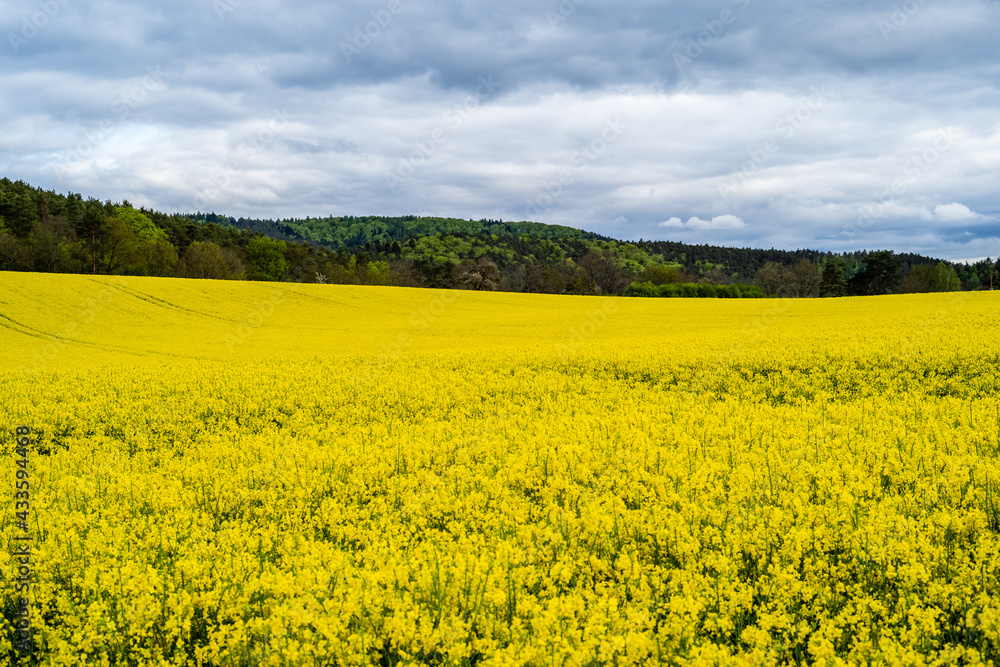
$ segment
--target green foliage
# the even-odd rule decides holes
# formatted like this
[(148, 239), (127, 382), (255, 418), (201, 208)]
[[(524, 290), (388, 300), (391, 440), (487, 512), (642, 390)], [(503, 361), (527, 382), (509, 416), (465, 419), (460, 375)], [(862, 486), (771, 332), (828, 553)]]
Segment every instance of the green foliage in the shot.
[(248, 279), (274, 281), (281, 280), (288, 268), (288, 263), (285, 257), (286, 243), (259, 235), (249, 242), (246, 249), (246, 255), (250, 265), (250, 269), (247, 275)]
[(35, 270), (45, 272), (80, 272), (84, 267), (85, 255), (80, 245), (75, 242), (75, 233), (65, 216), (47, 216), (32, 230), (27, 243), (33, 257)]
[(242, 277), (241, 267), (235, 264), (232, 258), (226, 256), (226, 250), (211, 241), (204, 242), (196, 241), (188, 246), (178, 268), (178, 275), (182, 277), (200, 279), (225, 279)]
[(102, 272), (109, 274), (115, 274), (128, 272), (135, 270), (140, 260), (140, 256), (138, 250), (139, 240), (134, 231), (122, 217), (114, 216), (105, 221), (101, 229), (101, 241), (98, 247), (99, 262)]
[(125, 223), (134, 233), (137, 239), (141, 241), (149, 241), (166, 240), (166, 233), (155, 225), (152, 220), (141, 212), (130, 207), (122, 206), (114, 207), (114, 215)]
[(765, 295), (769, 297), (784, 296), (790, 296), (790, 272), (788, 268), (776, 262), (769, 262), (756, 272), (754, 279), (754, 285), (761, 289)]
[(708, 283), (670, 283), (657, 286), (650, 282), (633, 282), (624, 290), (624, 296), (674, 298), (764, 298), (765, 294), (759, 287), (739, 284), (719, 285)]
[(146, 276), (166, 277), (175, 275), (175, 269), (179, 262), (178, 254), (175, 248), (166, 238), (144, 243), (141, 251), (143, 255)]
[(633, 282), (626, 288), (623, 295), (627, 297), (656, 297), (660, 296), (657, 285), (648, 281), (643, 282)]
[(92, 273), (96, 273), (98, 269), (97, 260), (100, 249), (100, 244), (103, 239), (105, 224), (108, 216), (104, 206), (98, 200), (91, 198), (86, 203), (77, 225), (77, 235), (82, 239), (84, 247), (90, 256)]
[(644, 268), (640, 274), (638, 280), (640, 282), (649, 282), (655, 285), (662, 285), (666, 284), (688, 282), (688, 277), (682, 265), (675, 262), (664, 264), (654, 262), (650, 262)]
[(526, 236), (540, 238), (570, 238), (584, 240), (609, 240), (599, 235), (569, 227), (532, 222), (507, 222), (483, 219), (478, 221), (449, 218), (406, 216), (395, 217), (377, 216), (354, 216), (273, 220), (237, 219), (201, 213), (187, 217), (260, 233), (283, 240), (315, 242), (331, 248), (358, 248), (375, 243), (390, 244), (394, 241), (401, 242), (413, 237), (468, 235), (482, 235), (496, 238)]
[(826, 262), (823, 269), (820, 290), (820, 296), (825, 297), (839, 297), (846, 296), (847, 292), (847, 282), (844, 264), (838, 258), (832, 258)]
[(134, 209), (126, 202), (119, 206), (112, 207), (110, 217), (99, 203), (92, 204), (84, 215), (83, 223), (90, 231), (91, 250), (97, 262), (95, 268), (109, 274), (123, 273), (135, 275), (170, 275), (177, 262), (177, 251), (170, 246), (166, 233), (155, 225), (149, 217)]
[(478, 261), (466, 260), (455, 267), (457, 278), (461, 287), (468, 289), (487, 291), (493, 291), (499, 289), (501, 277), (495, 263), (482, 256)]
[(250, 277), (258, 280), (395, 285), (579, 294), (628, 294), (655, 296), (645, 285), (656, 287), (656, 296), (746, 298), (751, 280), (760, 287), (749, 294), (801, 297), (845, 294), (867, 294), (895, 292), (905, 277), (902, 290), (988, 289), (997, 274), (997, 263), (990, 259), (961, 266), (913, 254), (856, 252), (837, 255), (810, 250), (789, 251), (693, 245), (670, 241), (618, 241), (575, 228), (537, 223), (408, 216), (325, 217), (276, 220), (237, 219), (214, 213), (174, 215), (70, 194), (63, 195), (0, 178), (0, 270), (72, 271), (210, 277)]
[(47, 194), (40, 190), (35, 190), (22, 181), (12, 182), (4, 178), (0, 183), (0, 213), (6, 220), (6, 225), (15, 238), (23, 238), (27, 237), (39, 220), (39, 203), (47, 199)]
[(853, 295), (882, 295), (894, 292), (902, 280), (900, 261), (889, 251), (877, 251), (869, 253), (865, 259), (865, 269), (848, 281), (848, 292)]
[(714, 286), (716, 290), (716, 298), (763, 298), (764, 294), (752, 286), (735, 284), (719, 285)]
[(959, 291), (961, 287), (961, 282), (953, 266), (948, 265), (940, 261), (937, 265), (924, 264), (913, 268), (902, 284), (901, 291), (905, 293), (918, 293)]
[[(988, 257), (981, 279), (981, 284), (984, 288), (988, 283), (991, 289), (993, 289), (994, 280), (996, 275), (998, 274), (998, 270), (996, 266), (990, 263)], [(1000, 265), (1000, 259), (996, 264)]]
[[(623, 289), (628, 285), (634, 274), (628, 270), (613, 248), (608, 247), (602, 250), (591, 250), (580, 259), (578, 263), (586, 278), (586, 285), (581, 284), (578, 277), (574, 276), (577, 280), (574, 284), (579, 286), (574, 293), (621, 294)], [(590, 284), (595, 285), (596, 289), (591, 289)]]
[(777, 262), (768, 262), (754, 276), (754, 285), (760, 288), (765, 295), (771, 297), (783, 297), (806, 298), (820, 296), (821, 278), (817, 265), (808, 259), (803, 259), (791, 266), (784, 266)]
[(974, 290), (979, 288), (981, 284), (981, 280), (979, 274), (979, 267), (975, 265), (960, 268), (957, 272), (961, 282), (963, 290)]
[(0, 233), (0, 271), (24, 271), (31, 270), (31, 256), (27, 247), (18, 241), (16, 237), (8, 233)]

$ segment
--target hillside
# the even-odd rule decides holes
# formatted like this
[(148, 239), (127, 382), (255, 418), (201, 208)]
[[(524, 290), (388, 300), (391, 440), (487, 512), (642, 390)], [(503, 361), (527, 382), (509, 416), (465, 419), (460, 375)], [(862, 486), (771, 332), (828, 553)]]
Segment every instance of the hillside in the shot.
[[(372, 367), (431, 351), (482, 355), (531, 350), (533, 355), (566, 359), (598, 349), (613, 359), (632, 360), (631, 348), (684, 349), (689, 356), (716, 360), (721, 356), (753, 352), (747, 341), (766, 339), (776, 344), (793, 336), (797, 344), (816, 353), (853, 356), (852, 350), (868, 350), (873, 333), (872, 302), (856, 299), (790, 302), (710, 300), (675, 301), (448, 290), (404, 289), (398, 287), (247, 282), (125, 276), (101, 276), (0, 272), (0, 365), (8, 372), (58, 372), (117, 365), (230, 363), (256, 360), (338, 358), (365, 359)], [(879, 335), (890, 348), (932, 347), (945, 328), (922, 329), (928, 309), (939, 309), (971, 323), (986, 324), (995, 309), (995, 294), (894, 295), (877, 302), (894, 311), (894, 325), (879, 325)], [(797, 328), (800, 319), (834, 320), (841, 324), (835, 329)], [(985, 330), (969, 335), (988, 351), (990, 338)]]
[[(396, 287), (247, 282), (123, 276), (101, 276), (0, 272), (0, 366), (9, 371), (49, 372), (117, 365), (216, 363), (261, 359), (366, 358), (375, 366), (403, 356), (444, 349), (485, 355), (503, 349), (537, 349), (540, 353), (560, 355), (566, 351), (650, 339), (651, 331), (666, 344), (679, 345), (686, 337), (685, 331), (698, 330), (703, 339), (722, 343), (774, 310), (772, 304), (762, 301), (730, 302), (711, 300), (691, 302), (679, 311), (675, 302), (453, 290), (404, 289)], [(836, 312), (846, 314), (858, 310), (845, 299)]]
[(0, 178), (0, 270), (405, 286), (564, 294), (665, 295), (669, 284), (754, 285), (762, 296), (827, 296), (988, 289), (1000, 263), (988, 260), (972, 265), (958, 265), (915, 254), (861, 251), (839, 254), (806, 249), (794, 250), (732, 248), (665, 241), (622, 241), (574, 228), (528, 221), (475, 220), (409, 216), (338, 217), (268, 220), (233, 218), (213, 213), (171, 214), (71, 194), (65, 195)]
[(511, 222), (484, 219), (479, 221), (448, 218), (410, 216), (390, 217), (383, 216), (341, 217), (271, 220), (229, 218), (212, 213), (182, 216), (196, 222), (214, 223), (220, 226), (261, 233), (281, 240), (313, 242), (333, 249), (344, 248), (357, 248), (374, 243), (388, 244), (397, 241), (405, 241), (412, 237), (444, 235), (530, 236), (549, 239), (613, 240), (608, 237), (565, 226), (525, 221)]

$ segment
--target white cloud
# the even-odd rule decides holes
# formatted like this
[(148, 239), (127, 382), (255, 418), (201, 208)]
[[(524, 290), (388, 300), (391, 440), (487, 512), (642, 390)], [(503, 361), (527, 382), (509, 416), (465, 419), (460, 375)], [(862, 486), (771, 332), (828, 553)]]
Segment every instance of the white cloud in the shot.
[[(349, 59), (335, 46), (371, 21), (371, 8), (359, 0), (299, 3), (297, 14), (281, 11), (282, 2), (228, 3), (236, 10), (220, 16), (205, 0), (176, 0), (166, 15), (151, 0), (108, 0), (86, 6), (70, 3), (0, 68), (0, 174), (50, 189), (175, 211), (208, 210), (246, 218), (422, 213), (469, 218), (526, 219), (576, 226), (620, 238), (681, 236), (688, 242), (841, 250), (879, 247), (943, 257), (996, 255), (996, 241), (986, 224), (957, 239), (953, 230), (995, 216), (1000, 134), (995, 115), (1000, 91), (982, 82), (995, 80), (999, 12), (986, 0), (928, 6), (887, 39), (875, 27), (877, 16), (866, 3), (802, 3), (792, 13), (781, 3), (757, 3), (687, 67), (663, 66), (663, 55), (683, 47), (714, 14), (698, 3), (669, 3), (652, 13), (646, 0), (591, 4), (554, 29), (535, 3), (518, 1), (457, 12), (460, 2), (409, 4), (362, 52)], [(0, 4), (0, 14), (18, 35), (26, 2)], [(290, 120), (273, 137), (268, 128), (277, 106)], [(149, 69), (163, 73), (162, 86), (141, 87)], [(814, 104), (813, 86), (827, 91), (828, 101)], [(620, 20), (625, 15), (644, 16), (642, 25)], [(392, 189), (386, 177), (407, 174)], [(670, 211), (703, 217), (665, 217)], [(495, 37), (498, 48), (478, 48)], [(115, 41), (114, 59), (103, 46)]]
[(980, 216), (965, 205), (958, 203), (953, 203), (945, 205), (939, 205), (935, 207), (934, 212), (941, 221), (951, 222), (976, 219)]
[(659, 228), (670, 229), (699, 231), (732, 230), (743, 229), (749, 226), (740, 218), (730, 214), (724, 214), (712, 218), (708, 220), (697, 217), (692, 217), (685, 223), (678, 217), (672, 217), (657, 224)]
[(746, 223), (738, 217), (730, 214), (723, 215), (714, 217), (710, 220), (706, 220), (696, 217), (689, 218), (685, 228), (696, 230), (727, 230), (742, 229), (747, 227)]

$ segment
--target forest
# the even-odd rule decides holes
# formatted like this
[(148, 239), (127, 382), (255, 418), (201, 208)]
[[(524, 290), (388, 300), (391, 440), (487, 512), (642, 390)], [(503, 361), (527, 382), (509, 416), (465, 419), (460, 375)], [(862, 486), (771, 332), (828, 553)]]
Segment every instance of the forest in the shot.
[(919, 255), (880, 250), (836, 254), (822, 251), (732, 248), (665, 241), (623, 241), (565, 226), (487, 219), (475, 220), (409, 216), (356, 216), (276, 220), (238, 219), (214, 213), (169, 214), (71, 193), (64, 195), (5, 178), (0, 180), (0, 271), (18, 271), (139, 275), (188, 278), (383, 285), (565, 294), (601, 294), (652, 297), (823, 297), (991, 289), (1000, 268), (1000, 259), (958, 264)]

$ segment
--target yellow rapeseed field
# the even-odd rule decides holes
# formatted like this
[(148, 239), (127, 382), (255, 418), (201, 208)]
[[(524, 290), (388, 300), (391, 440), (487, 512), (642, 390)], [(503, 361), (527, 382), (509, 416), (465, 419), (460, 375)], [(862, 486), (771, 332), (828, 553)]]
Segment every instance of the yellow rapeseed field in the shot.
[[(691, 300), (548, 296), (363, 287), (0, 273), (0, 410), (7, 494), (1, 531), (9, 555), (24, 531), (15, 512), (15, 426), (30, 426), (32, 573), (30, 620), (38, 665), (544, 665), (995, 664), (1000, 662), (1000, 392), (999, 293), (921, 295), (825, 300)], [(18, 564), (4, 554), (0, 661), (17, 664)]]

